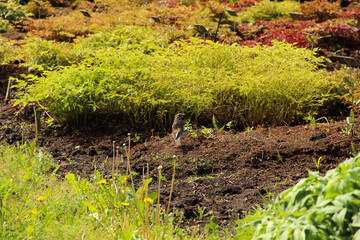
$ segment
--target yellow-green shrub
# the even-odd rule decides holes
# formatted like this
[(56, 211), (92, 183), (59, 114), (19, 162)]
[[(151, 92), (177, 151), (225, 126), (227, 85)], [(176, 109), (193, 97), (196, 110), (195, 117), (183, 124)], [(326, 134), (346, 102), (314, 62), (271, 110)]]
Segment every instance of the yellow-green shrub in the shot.
[(43, 17), (47, 17), (51, 15), (51, 14), (55, 14), (55, 8), (52, 7), (50, 3), (40, 1), (41, 7), (36, 4), (35, 2), (31, 1), (29, 1), (24, 7), (24, 11), (25, 11), (30, 15), (37, 18)]
[(71, 63), (76, 61), (77, 58), (71, 49), (72, 46), (68, 43), (64, 42), (60, 43), (56, 43), (53, 41), (48, 41), (38, 38), (30, 38), (25, 41), (20, 53), (21, 58), (25, 61), (25, 65), (31, 67), (38, 67), (41, 69), (52, 69), (58, 66), (64, 66), (71, 65)]
[(279, 19), (285, 16), (289, 16), (289, 12), (296, 12), (300, 11), (300, 3), (298, 2), (293, 1), (289, 0), (286, 0), (282, 2), (277, 2), (268, 0), (264, 0), (255, 4), (255, 5), (249, 8), (246, 9), (248, 10), (239, 14), (241, 21), (248, 22), (253, 22), (256, 20), (267, 20), (267, 21)]
[[(207, 41), (205, 45), (202, 40), (194, 39), (178, 42), (168, 47), (156, 39), (150, 41), (140, 40), (143, 33), (134, 27), (125, 31), (128, 35), (119, 37), (115, 47), (109, 43), (116, 43), (110, 33), (104, 43), (96, 45), (96, 37), (89, 41), (89, 52), (94, 51), (78, 65), (74, 65), (54, 71), (45, 72), (44, 77), (32, 77), (35, 84), (28, 87), (28, 93), (23, 98), (22, 102), (39, 101), (59, 119), (75, 124), (79, 124), (93, 116), (100, 114), (127, 114), (134, 123), (160, 124), (158, 126), (167, 126), (171, 123), (173, 115), (178, 111), (184, 111), (196, 118), (206, 111), (211, 110), (218, 114), (231, 113), (231, 119), (239, 125), (270, 124), (275, 125), (294, 121), (303, 113), (321, 104), (335, 84), (325, 70), (319, 70), (317, 66), (325, 59), (312, 56), (311, 50), (296, 48), (289, 44), (273, 42), (273, 46), (258, 46), (254, 48), (224, 45)], [(138, 40), (131, 41), (139, 36)]]
[(6, 39), (0, 37), (0, 64), (4, 64), (7, 63), (15, 57), (14, 47), (12, 42)]
[(1, 18), (2, 18), (9, 21), (10, 23), (14, 25), (21, 24), (22, 20), (27, 17), (27, 15), (23, 8), (24, 7), (17, 2), (19, 1), (12, 0), (8, 0), (6, 1), (1, 1), (0, 4), (0, 14)]
[(44, 39), (49, 40), (63, 41), (72, 42), (76, 37), (81, 36), (85, 36), (91, 33), (99, 32), (102, 29), (119, 24), (120, 20), (119, 18), (119, 14), (114, 13), (108, 14), (103, 14), (95, 12), (90, 12), (92, 17), (89, 19), (84, 16), (80, 11), (74, 11), (70, 14), (65, 16), (53, 16), (46, 19), (33, 19), (28, 21), (26, 28), (31, 35), (35, 35)]

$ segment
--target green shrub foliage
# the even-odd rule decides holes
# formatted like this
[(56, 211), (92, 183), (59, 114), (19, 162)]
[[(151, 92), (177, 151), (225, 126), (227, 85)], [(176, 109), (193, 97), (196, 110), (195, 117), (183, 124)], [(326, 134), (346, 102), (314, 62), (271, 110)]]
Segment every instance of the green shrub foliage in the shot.
[(13, 24), (16, 24), (23, 20), (23, 19), (27, 17), (27, 15), (23, 9), (23, 7), (14, 0), (8, 0), (4, 1), (1, 1), (0, 4), (0, 17), (9, 21)]
[(248, 8), (248, 9), (240, 14), (240, 17), (241, 21), (248, 22), (253, 22), (256, 20), (264, 20), (269, 21), (283, 18), (284, 17), (289, 15), (289, 12), (296, 12), (300, 11), (300, 5), (298, 2), (292, 1), (287, 1), (289, 0), (279, 2), (273, 1), (265, 0), (259, 2), (253, 6)]
[(119, 30), (122, 34), (106, 32), (81, 41), (73, 49), (82, 59), (78, 65), (67, 66), (57, 70), (45, 72), (43, 77), (32, 77), (33, 85), (28, 86), (28, 93), (19, 101), (24, 103), (39, 101), (58, 118), (67, 122), (79, 124), (96, 115), (103, 114), (127, 114), (134, 123), (159, 124), (164, 127), (168, 126), (176, 112), (183, 111), (196, 118), (206, 111), (215, 111), (219, 114), (225, 112), (230, 113), (236, 124), (249, 125), (263, 123), (275, 125), (293, 121), (304, 112), (321, 104), (335, 84), (327, 75), (325, 70), (319, 70), (317, 66), (325, 59), (312, 56), (311, 50), (296, 48), (292, 45), (274, 41), (272, 46), (258, 46), (254, 48), (225, 45), (197, 39), (176, 42), (169, 46), (155, 33), (132, 27), (127, 27)]
[(280, 194), (274, 202), (257, 220), (250, 222), (248, 226), (254, 227), (255, 233), (252, 239), (353, 239), (353, 236), (360, 236), (360, 182), (359, 178), (360, 170), (360, 154), (354, 158), (348, 160), (341, 164), (335, 169), (328, 171), (325, 177), (320, 176), (318, 172), (310, 172), (310, 176), (306, 179), (301, 180), (298, 184)]
[(65, 42), (57, 43), (53, 41), (49, 41), (43, 40), (39, 38), (30, 38), (24, 41), (24, 47), (20, 54), (23, 60), (25, 60), (27, 66), (34, 68), (36, 67), (42, 70), (48, 70), (53, 69), (59, 66), (69, 66), (72, 62), (76, 62), (77, 58), (71, 49), (71, 45)]

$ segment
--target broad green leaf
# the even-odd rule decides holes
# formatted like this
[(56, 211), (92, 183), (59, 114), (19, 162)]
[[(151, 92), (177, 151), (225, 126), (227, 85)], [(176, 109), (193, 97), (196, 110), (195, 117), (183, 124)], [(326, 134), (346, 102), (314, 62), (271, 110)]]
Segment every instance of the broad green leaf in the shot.
[(346, 212), (347, 214), (347, 209), (345, 208), (343, 209), (337, 213), (333, 215), (332, 220), (340, 227), (344, 227), (345, 224), (347, 224), (347, 222), (345, 218)]

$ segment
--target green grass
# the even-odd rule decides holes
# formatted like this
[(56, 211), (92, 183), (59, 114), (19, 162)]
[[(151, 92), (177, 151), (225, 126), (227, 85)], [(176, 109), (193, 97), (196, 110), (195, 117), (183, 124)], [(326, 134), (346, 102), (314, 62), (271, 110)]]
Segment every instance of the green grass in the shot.
[(114, 177), (110, 180), (105, 180), (97, 170), (89, 179), (82, 179), (73, 174), (69, 174), (62, 178), (55, 173), (58, 169), (53, 163), (53, 158), (39, 150), (34, 150), (34, 143), (14, 147), (0, 146), (0, 239), (7, 239), (204, 239), (217, 239), (221, 236), (231, 236), (219, 230), (214, 218), (203, 232), (184, 230), (180, 229), (173, 220), (174, 214), (157, 204), (157, 192), (148, 193), (148, 185), (152, 179), (145, 179), (142, 185), (137, 190), (130, 184), (126, 184), (129, 175), (118, 175), (115, 167), (112, 172)]

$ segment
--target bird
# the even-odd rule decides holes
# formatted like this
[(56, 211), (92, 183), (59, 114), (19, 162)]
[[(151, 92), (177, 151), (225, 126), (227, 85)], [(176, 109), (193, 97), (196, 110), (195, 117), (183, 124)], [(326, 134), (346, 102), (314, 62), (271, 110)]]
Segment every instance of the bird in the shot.
[(184, 135), (184, 127), (182, 122), (183, 118), (186, 115), (183, 113), (177, 113), (175, 116), (174, 121), (172, 125), (172, 134), (175, 141), (176, 146), (181, 146), (181, 141)]

